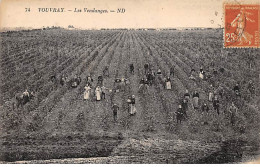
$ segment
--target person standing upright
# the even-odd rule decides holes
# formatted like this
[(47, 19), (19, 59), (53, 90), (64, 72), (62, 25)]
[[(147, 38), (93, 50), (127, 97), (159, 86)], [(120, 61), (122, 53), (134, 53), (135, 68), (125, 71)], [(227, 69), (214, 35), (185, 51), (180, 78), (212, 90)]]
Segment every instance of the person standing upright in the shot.
[(117, 120), (117, 114), (119, 110), (119, 106), (118, 105), (114, 103), (112, 107), (113, 112), (113, 116), (115, 123)]
[(238, 112), (238, 109), (235, 105), (233, 101), (231, 105), (231, 107), (230, 105), (228, 112), (229, 110), (230, 116), (230, 122), (233, 127), (235, 124), (235, 120), (236, 122), (235, 118)]
[(198, 109), (199, 107), (199, 94), (196, 90), (193, 94), (193, 105), (194, 109)]

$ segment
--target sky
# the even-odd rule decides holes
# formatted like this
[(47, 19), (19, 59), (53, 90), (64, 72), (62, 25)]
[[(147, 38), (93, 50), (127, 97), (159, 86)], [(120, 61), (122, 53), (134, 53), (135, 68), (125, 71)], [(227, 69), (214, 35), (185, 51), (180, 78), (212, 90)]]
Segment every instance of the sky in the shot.
[[(50, 26), (68, 27), (68, 25), (72, 25), (76, 28), (87, 29), (112, 28), (165, 28), (188, 27), (207, 27), (216, 28), (223, 25), (222, 20), (223, 14), (222, 10), (223, 4), (223, 0), (58, 0), (2, 0), (0, 3), (0, 28), (10, 28), (23, 27), (40, 28)], [(75, 8), (80, 9), (86, 8), (90, 9), (113, 10), (117, 11), (118, 8), (124, 8), (126, 13), (118, 13), (116, 12), (99, 14), (101, 13), (74, 12)], [(63, 13), (43, 12), (39, 12), (39, 8), (65, 8)], [(30, 8), (30, 12), (25, 12), (25, 8)]]

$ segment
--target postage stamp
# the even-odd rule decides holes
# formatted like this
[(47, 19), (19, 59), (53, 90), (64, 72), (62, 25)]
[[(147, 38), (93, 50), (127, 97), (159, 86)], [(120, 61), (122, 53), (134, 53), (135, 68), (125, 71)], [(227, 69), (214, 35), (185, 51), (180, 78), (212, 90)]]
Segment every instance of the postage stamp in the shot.
[(259, 14), (260, 16), (260, 5), (258, 4), (224, 4), (224, 47), (227, 48), (250, 48), (259, 48), (260, 46), (259, 37), (260, 23), (259, 18), (260, 20)]

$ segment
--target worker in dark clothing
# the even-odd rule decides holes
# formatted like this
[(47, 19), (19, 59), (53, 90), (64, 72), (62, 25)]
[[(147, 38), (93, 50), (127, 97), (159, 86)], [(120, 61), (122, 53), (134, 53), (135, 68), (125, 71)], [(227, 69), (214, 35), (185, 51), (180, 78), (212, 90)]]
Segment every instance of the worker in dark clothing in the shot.
[(220, 103), (216, 95), (215, 98), (213, 101), (213, 107), (215, 111), (217, 111), (218, 116), (220, 114), (219, 111), (220, 104), (218, 103)]
[(144, 82), (145, 86), (148, 87), (149, 87), (149, 83), (148, 79), (145, 79)]
[(149, 81), (146, 79), (142, 78), (140, 82), (139, 81), (140, 86), (139, 84), (139, 89), (143, 91), (143, 92), (148, 89), (149, 85)]
[(189, 102), (185, 99), (184, 98), (181, 105), (183, 110), (184, 118), (187, 119), (188, 103)]
[(204, 103), (201, 108), (202, 112), (207, 112), (208, 113), (209, 112), (209, 108), (207, 104), (205, 103)]
[(241, 96), (239, 85), (240, 84), (236, 84), (236, 85), (233, 90), (234, 90), (234, 91), (237, 96)]
[(184, 96), (184, 98), (188, 101), (190, 98), (191, 97), (189, 92), (190, 91), (186, 90)]
[(130, 66), (130, 73), (133, 74), (134, 74), (134, 65), (132, 64), (128, 65)]
[(179, 105), (179, 108), (178, 108), (176, 113), (177, 123), (180, 123), (181, 124), (182, 119), (183, 121), (184, 115), (182, 105)]
[(149, 64), (147, 62), (144, 66), (145, 72), (145, 74), (147, 74), (149, 70)]
[(139, 90), (143, 85), (144, 87), (144, 83), (145, 83), (143, 78), (142, 78), (139, 83)]
[(199, 93), (196, 91), (195, 91), (192, 96), (193, 98), (193, 105), (194, 109), (198, 109), (199, 107)]
[(112, 108), (113, 112), (113, 116), (115, 123), (117, 120), (117, 113), (119, 109), (118, 105), (117, 104), (113, 104)]
[(170, 76), (174, 77), (174, 67), (171, 67), (170, 70)]
[(218, 72), (214, 67), (213, 72), (213, 74), (216, 75), (218, 74)]
[(235, 118), (237, 114), (237, 110), (238, 110), (236, 106), (235, 106), (233, 102), (232, 102), (231, 106), (229, 108), (230, 118), (230, 122), (233, 127), (235, 124)]
[(152, 85), (154, 77), (152, 73), (148, 72), (147, 76), (147, 80), (148, 80), (150, 87)]

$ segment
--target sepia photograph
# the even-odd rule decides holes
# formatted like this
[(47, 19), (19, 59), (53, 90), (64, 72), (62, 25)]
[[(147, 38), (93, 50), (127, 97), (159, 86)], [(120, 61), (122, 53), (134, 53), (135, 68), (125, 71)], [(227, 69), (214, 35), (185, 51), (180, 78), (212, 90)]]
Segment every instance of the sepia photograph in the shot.
[(260, 11), (260, 0), (106, 0), (0, 0), (0, 164), (250, 164), (260, 164), (260, 159)]

